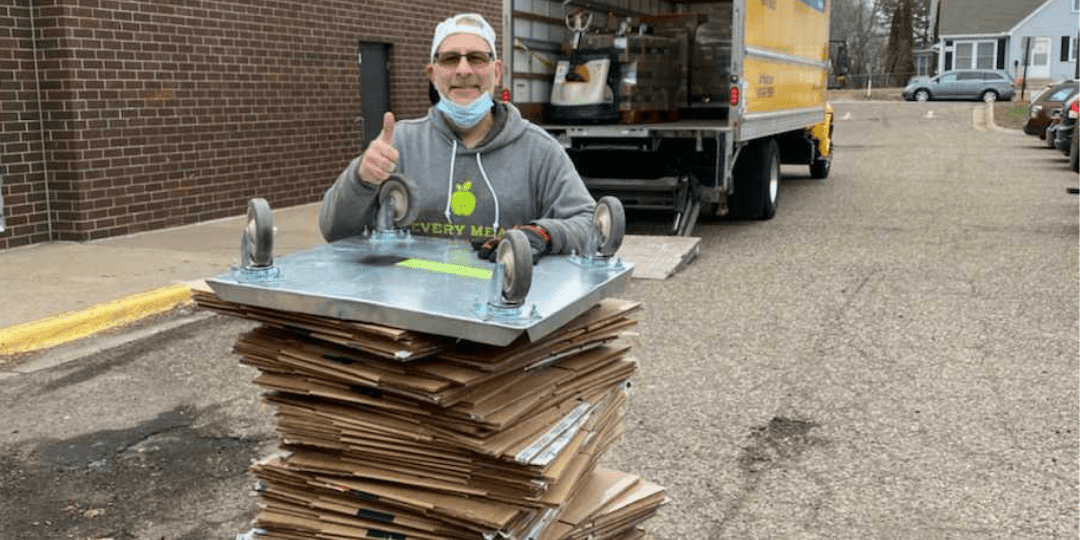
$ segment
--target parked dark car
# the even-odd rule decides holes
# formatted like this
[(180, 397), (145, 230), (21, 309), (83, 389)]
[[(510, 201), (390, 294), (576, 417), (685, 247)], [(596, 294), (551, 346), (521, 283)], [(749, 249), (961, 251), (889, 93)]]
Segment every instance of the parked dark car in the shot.
[(902, 91), (902, 96), (907, 100), (924, 101), (933, 100), (980, 100), (985, 101), (1010, 100), (1016, 94), (1011, 77), (1006, 72), (997, 70), (950, 70), (933, 77), (913, 77)]
[(1077, 118), (1076, 113), (1073, 109), (1078, 103), (1078, 96), (1075, 96), (1063, 104), (1062, 111), (1053, 133), (1054, 133), (1053, 147), (1067, 154), (1072, 131), (1075, 129)]
[(1028, 100), (1029, 104), (1035, 103), (1037, 101), (1049, 91), (1055, 87), (1058, 83), (1049, 84), (1038, 90), (1032, 89), (1029, 95), (1029, 99)]
[(1071, 142), (1071, 146), (1069, 154), (1070, 168), (1075, 172), (1080, 172), (1080, 129), (1075, 129), (1072, 131)]
[[(1060, 118), (1063, 104), (1071, 98), (1077, 95), (1080, 85), (1075, 81), (1067, 81), (1056, 85), (1037, 98), (1029, 107), (1029, 114), (1024, 126), (1024, 132), (1029, 135), (1037, 136), (1045, 140), (1047, 136), (1047, 129)], [(1053, 146), (1053, 137), (1047, 141), (1048, 146)]]
[[(1067, 115), (1063, 113), (1068, 110), (1071, 100), (1076, 99), (1078, 93), (1060, 106), (1057, 111), (1051, 111), (1051, 119), (1050, 124), (1045, 131), (1045, 142), (1049, 148), (1058, 148), (1056, 141), (1058, 137), (1057, 131), (1061, 128), (1061, 122)], [(1063, 137), (1066, 141), (1069, 136), (1066, 132)]]
[(1077, 151), (1077, 134), (1080, 129), (1077, 129), (1078, 119), (1080, 119), (1080, 95), (1076, 95), (1063, 106), (1064, 113), (1060, 115), (1060, 120), (1054, 131), (1054, 147), (1069, 156), (1071, 167), (1075, 172), (1078, 168), (1078, 160), (1080, 156)]

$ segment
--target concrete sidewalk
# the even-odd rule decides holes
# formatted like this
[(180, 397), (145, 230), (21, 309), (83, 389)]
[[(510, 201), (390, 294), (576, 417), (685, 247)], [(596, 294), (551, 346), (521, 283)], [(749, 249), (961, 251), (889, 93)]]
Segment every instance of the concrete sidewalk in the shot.
[[(3, 308), (0, 312), (0, 354), (32, 351), (56, 345), (176, 307), (190, 300), (190, 285), (228, 270), (239, 262), (241, 233), (247, 216), (238, 216), (193, 225), (83, 243), (47, 243), (0, 252), (0, 281), (3, 285)], [(285, 255), (323, 243), (317, 224), (318, 203), (274, 210), (274, 255)]]

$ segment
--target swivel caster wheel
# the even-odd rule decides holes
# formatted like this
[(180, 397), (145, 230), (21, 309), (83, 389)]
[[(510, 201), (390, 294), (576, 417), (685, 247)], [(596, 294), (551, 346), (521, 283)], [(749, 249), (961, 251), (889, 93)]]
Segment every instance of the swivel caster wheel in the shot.
[(503, 271), (501, 293), (503, 302), (508, 305), (517, 306), (523, 304), (531, 287), (532, 276), (533, 272), (532, 253), (529, 241), (523, 232), (516, 230), (508, 230), (505, 238), (498, 246), (496, 256), (496, 263), (501, 265)]
[(404, 229), (410, 226), (418, 216), (419, 209), (416, 197), (416, 187), (412, 181), (398, 174), (393, 174), (382, 184), (378, 195), (379, 207), (377, 219), (377, 228), (382, 231), (387, 231), (393, 229)]
[(247, 219), (242, 238), (242, 267), (247, 268), (265, 268), (273, 266), (273, 221), (271, 208), (266, 200), (262, 198), (253, 198), (248, 201)]
[(596, 240), (597, 253), (603, 257), (611, 257), (617, 252), (622, 243), (625, 232), (625, 212), (620, 200), (612, 196), (604, 196), (598, 201), (594, 211), (593, 222), (593, 233)]

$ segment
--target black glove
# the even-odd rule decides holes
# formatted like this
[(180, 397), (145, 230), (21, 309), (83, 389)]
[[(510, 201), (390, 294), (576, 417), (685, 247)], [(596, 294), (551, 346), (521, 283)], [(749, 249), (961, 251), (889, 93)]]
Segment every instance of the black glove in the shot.
[[(546, 230), (535, 224), (522, 225), (513, 227), (523, 232), (529, 241), (532, 254), (533, 264), (537, 263), (541, 257), (550, 251), (550, 235)], [(486, 259), (492, 262), (496, 262), (498, 246), (506, 236), (501, 234), (497, 236), (481, 239), (474, 238), (471, 243), (479, 258)]]
[(501, 234), (499, 236), (484, 238), (472, 238), (470, 241), (473, 249), (477, 252), (477, 256), (482, 259), (486, 259), (494, 262), (497, 251), (497, 247), (503, 238)]
[(517, 229), (524, 232), (529, 241), (533, 260), (533, 265), (537, 263), (543, 255), (547, 254), (550, 250), (550, 234), (544, 229), (538, 225), (534, 224), (515, 227)]

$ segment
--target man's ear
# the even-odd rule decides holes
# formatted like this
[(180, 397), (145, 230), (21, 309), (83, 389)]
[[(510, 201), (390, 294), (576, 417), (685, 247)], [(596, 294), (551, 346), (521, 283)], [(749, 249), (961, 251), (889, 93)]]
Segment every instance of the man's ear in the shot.
[(495, 73), (495, 77), (494, 81), (497, 89), (502, 83), (502, 78), (504, 71), (505, 67), (504, 63), (500, 60), (496, 60), (494, 63)]
[(424, 75), (430, 82), (434, 83), (434, 66), (430, 63), (425, 66), (423, 70)]

